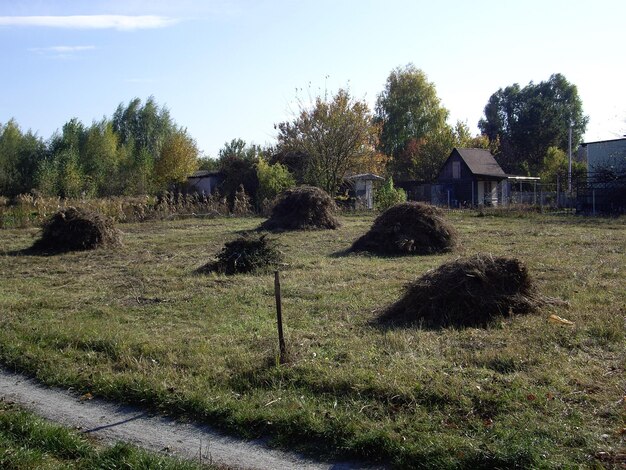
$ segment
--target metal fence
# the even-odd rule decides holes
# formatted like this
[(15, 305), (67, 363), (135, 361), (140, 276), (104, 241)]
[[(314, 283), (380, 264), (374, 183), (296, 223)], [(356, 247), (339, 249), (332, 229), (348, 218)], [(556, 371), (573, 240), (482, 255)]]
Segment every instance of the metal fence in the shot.
[[(409, 200), (421, 201), (447, 208), (461, 208), (487, 206), (511, 207), (530, 206), (549, 209), (565, 209), (578, 213), (594, 215), (599, 214), (626, 214), (626, 174), (617, 175), (602, 173), (590, 173), (584, 178), (575, 179), (572, 183), (572, 190), (568, 191), (566, 178), (558, 178), (554, 183), (535, 181), (503, 180), (488, 195), (479, 200), (475, 196), (475, 186), (451, 189), (448, 184), (414, 183), (405, 187)], [(455, 197), (460, 193), (473, 195), (464, 199)], [(467, 186), (476, 183), (466, 182)]]
[(594, 215), (599, 214), (622, 214), (626, 213), (626, 172), (614, 172), (606, 171), (590, 172), (584, 181), (579, 181), (575, 184), (576, 204), (576, 208), (577, 212)]

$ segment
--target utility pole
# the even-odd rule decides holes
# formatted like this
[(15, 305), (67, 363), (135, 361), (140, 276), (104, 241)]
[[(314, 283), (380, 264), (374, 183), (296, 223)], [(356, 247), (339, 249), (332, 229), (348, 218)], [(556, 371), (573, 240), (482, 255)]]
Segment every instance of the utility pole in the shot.
[(570, 119), (569, 132), (569, 141), (568, 164), (568, 192), (571, 196), (572, 192), (572, 133), (574, 122)]

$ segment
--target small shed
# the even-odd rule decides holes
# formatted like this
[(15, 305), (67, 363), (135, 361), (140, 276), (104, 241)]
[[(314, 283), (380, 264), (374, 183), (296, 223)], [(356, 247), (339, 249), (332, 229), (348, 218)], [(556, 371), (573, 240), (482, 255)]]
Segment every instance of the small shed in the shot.
[(191, 192), (203, 193), (207, 195), (214, 193), (225, 179), (224, 172), (216, 171), (200, 170), (187, 177), (187, 183), (188, 191)]
[(448, 205), (456, 206), (463, 205), (481, 205), (496, 206), (498, 202), (498, 184), (508, 177), (488, 150), (475, 148), (454, 148), (444, 164), (437, 178), (437, 182), (441, 189)]
[(352, 175), (345, 178), (350, 184), (353, 187), (356, 199), (361, 204), (368, 209), (373, 209), (374, 205), (374, 182), (380, 181), (384, 181), (383, 177), (370, 173), (365, 173), (363, 174)]

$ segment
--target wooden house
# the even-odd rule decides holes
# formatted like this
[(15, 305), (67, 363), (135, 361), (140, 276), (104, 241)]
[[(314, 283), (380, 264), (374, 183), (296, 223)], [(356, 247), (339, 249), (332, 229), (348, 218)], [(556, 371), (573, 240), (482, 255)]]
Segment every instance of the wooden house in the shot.
[(447, 206), (481, 205), (494, 206), (498, 204), (498, 184), (508, 177), (488, 150), (473, 148), (454, 148), (442, 168), (437, 178), (437, 183), (443, 196), (447, 201)]

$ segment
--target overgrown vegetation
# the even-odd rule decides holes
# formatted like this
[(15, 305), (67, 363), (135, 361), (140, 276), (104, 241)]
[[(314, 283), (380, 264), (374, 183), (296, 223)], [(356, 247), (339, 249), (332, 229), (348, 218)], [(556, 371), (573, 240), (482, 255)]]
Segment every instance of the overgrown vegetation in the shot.
[[(153, 221), (124, 225), (124, 248), (68, 253), (53, 257), (16, 255), (32, 243), (33, 228), (0, 231), (0, 361), (4, 366), (28, 372), (46, 384), (73, 387), (78, 391), (216, 423), (228, 431), (250, 437), (270, 436), (274, 444), (387, 462), (398, 467), (449, 468), (573, 468), (617, 464), (617, 456), (623, 447), (626, 287), (624, 267), (626, 221), (528, 213), (510, 219), (453, 212), (447, 215), (463, 242), (456, 252), (417, 257), (336, 256), (372, 225), (372, 216), (344, 216), (337, 231), (288, 231), (277, 236), (291, 265), (282, 277), (283, 319), (291, 363), (277, 366), (276, 318), (272, 275), (198, 276), (194, 271), (238, 232), (256, 228), (262, 218), (216, 218)], [(407, 283), (448, 261), (480, 252), (522, 259), (541, 293), (568, 301), (569, 307), (542, 306), (536, 313), (497, 321), (488, 328), (442, 329), (382, 329), (372, 324), (382, 308), (398, 299)], [(550, 321), (553, 314), (570, 321), (573, 325)]]
[(283, 258), (282, 254), (278, 248), (276, 240), (268, 238), (267, 234), (260, 235), (252, 234), (247, 234), (232, 241), (226, 243), (217, 255), (215, 261), (210, 262), (199, 269), (199, 272), (212, 272), (221, 273), (229, 275), (242, 273), (263, 272), (267, 272), (278, 267), (282, 263)]
[(155, 455), (128, 445), (119, 443), (112, 447), (103, 447), (77, 433), (46, 421), (5, 402), (0, 401), (0, 467), (4, 469), (86, 469), (130, 469), (189, 470), (209, 467)]
[(407, 198), (406, 192), (401, 188), (394, 188), (393, 177), (389, 177), (385, 182), (375, 193), (375, 206), (377, 210), (384, 211), (396, 204), (406, 202)]
[(167, 219), (192, 216), (214, 216), (240, 214), (250, 210), (249, 200), (244, 193), (240, 193), (238, 203), (232, 205), (218, 193), (207, 196), (206, 195), (166, 192), (158, 197), (122, 197), (95, 199), (64, 199), (57, 197), (43, 197), (39, 195), (34, 196), (29, 194), (19, 195), (16, 199), (15, 204), (9, 204), (7, 199), (0, 198), (0, 228), (23, 228), (43, 225), (54, 213), (64, 210), (69, 207), (75, 207), (103, 214), (111, 218), (117, 223), (139, 222), (158, 219)]

